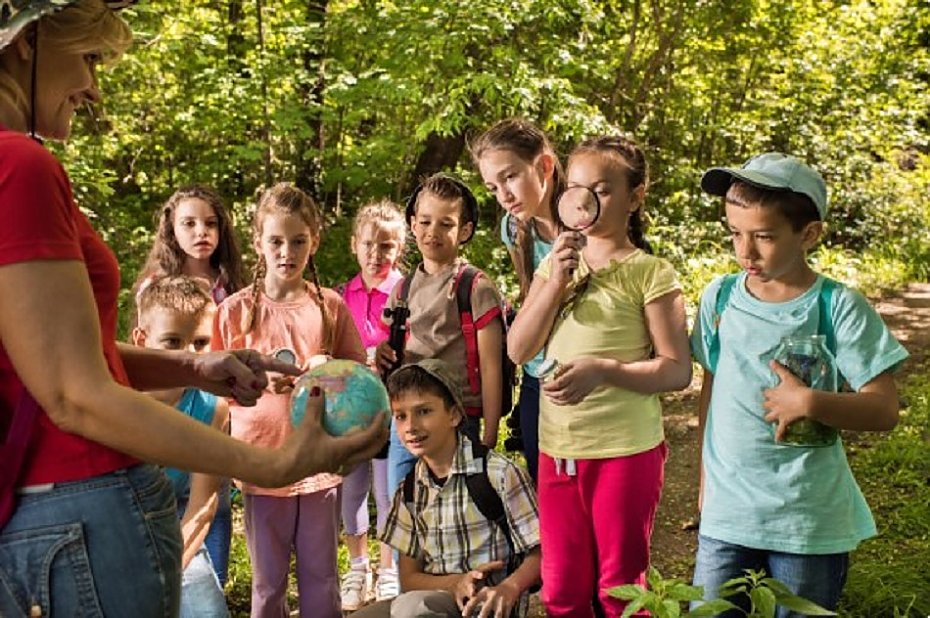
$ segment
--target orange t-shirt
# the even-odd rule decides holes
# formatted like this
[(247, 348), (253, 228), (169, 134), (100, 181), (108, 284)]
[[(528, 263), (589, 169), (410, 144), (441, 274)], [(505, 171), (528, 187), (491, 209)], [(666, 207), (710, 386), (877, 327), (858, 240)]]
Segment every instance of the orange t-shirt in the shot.
[[(253, 287), (249, 286), (233, 294), (220, 304), (214, 323), (213, 349), (231, 349), (250, 348), (269, 355), (282, 348), (291, 349), (296, 355), (298, 365), (306, 368), (311, 358), (323, 352), (323, 319), (315, 295), (308, 287), (308, 294), (295, 301), (277, 302), (262, 294), (253, 327), (249, 333), (243, 334), (242, 321), (244, 315), (253, 304)], [(230, 403), (230, 420), (231, 434), (239, 440), (265, 447), (277, 447), (283, 444), (292, 430), (289, 411), (290, 393), (277, 394), (267, 390), (254, 407), (245, 407)], [(366, 353), (349, 311), (339, 294), (332, 290), (323, 288), (325, 306), (334, 329), (332, 357), (366, 363)], [(285, 497), (311, 493), (338, 486), (342, 477), (330, 474), (317, 474), (281, 488), (265, 488), (240, 481), (236, 483), (245, 493)]]

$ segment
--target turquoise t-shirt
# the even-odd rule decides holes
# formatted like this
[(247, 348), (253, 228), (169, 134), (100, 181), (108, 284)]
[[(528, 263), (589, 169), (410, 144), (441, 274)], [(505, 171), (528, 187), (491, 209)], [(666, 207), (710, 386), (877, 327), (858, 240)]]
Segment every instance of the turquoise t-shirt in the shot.
[[(818, 297), (823, 277), (800, 297), (781, 303), (763, 302), (751, 296), (746, 289), (746, 274), (739, 276), (719, 323), (720, 354), (713, 385), (703, 444), (704, 493), (700, 532), (707, 537), (747, 547), (801, 554), (841, 553), (854, 549), (859, 542), (876, 534), (875, 522), (848, 465), (841, 439), (829, 447), (800, 447), (774, 443), (775, 426), (764, 420), (763, 389), (774, 387), (778, 381), (768, 364), (784, 336), (818, 334)], [(836, 338), (836, 366), (854, 390), (901, 363), (909, 355), (889, 331), (878, 314), (858, 292), (840, 285), (833, 295), (831, 312)], [(718, 278), (704, 291), (690, 343), (697, 361), (708, 371), (708, 344), (701, 334), (713, 325), (717, 292), (723, 278)]]
[[(550, 252), (552, 248), (552, 243), (541, 238), (535, 233), (535, 228), (532, 228), (533, 258), (533, 270), (537, 269), (542, 261)], [(514, 248), (514, 240), (511, 236), (511, 215), (506, 212), (501, 221), (500, 234), (501, 240), (508, 249)], [(535, 357), (523, 365), (524, 371), (533, 376), (538, 378), (538, 368), (545, 358), (545, 348), (543, 348)], [(528, 275), (532, 276), (532, 272)]]
[[(193, 388), (187, 388), (183, 393), (181, 398), (175, 407), (185, 414), (207, 425), (212, 424), (218, 400), (215, 395)], [(172, 468), (165, 468), (165, 472), (174, 487), (176, 500), (181, 501), (187, 499), (190, 488), (190, 473), (186, 471)]]

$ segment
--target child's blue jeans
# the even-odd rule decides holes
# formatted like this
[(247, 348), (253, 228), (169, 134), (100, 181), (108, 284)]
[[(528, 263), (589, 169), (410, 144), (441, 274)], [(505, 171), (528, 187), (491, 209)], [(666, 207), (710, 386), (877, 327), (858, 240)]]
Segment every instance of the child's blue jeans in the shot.
[[(704, 600), (712, 600), (719, 596), (717, 591), (725, 582), (743, 575), (745, 569), (765, 570), (768, 575), (781, 581), (795, 594), (834, 612), (847, 577), (849, 553), (805, 555), (749, 548), (724, 542), (700, 535), (694, 574), (694, 585), (704, 586)], [(775, 615), (779, 618), (791, 618), (804, 616), (780, 607)], [(747, 598), (730, 597), (730, 601), (749, 610)], [(727, 618), (745, 615), (735, 610), (720, 615)], [(692, 609), (701, 603), (692, 603)]]
[(181, 601), (179, 618), (226, 618), (230, 617), (223, 590), (220, 584), (206, 546), (201, 546), (182, 573), (182, 580)]

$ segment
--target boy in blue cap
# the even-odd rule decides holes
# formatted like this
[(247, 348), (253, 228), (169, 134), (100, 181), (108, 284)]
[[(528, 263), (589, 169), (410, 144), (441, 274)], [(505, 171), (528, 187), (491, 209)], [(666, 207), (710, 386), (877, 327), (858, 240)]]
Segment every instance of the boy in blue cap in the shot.
[[(703, 433), (701, 521), (694, 584), (704, 586), (704, 599), (715, 599), (722, 584), (749, 569), (762, 569), (788, 586), (793, 593), (835, 610), (846, 577), (849, 553), (863, 540), (877, 534), (873, 518), (852, 474), (835, 430), (878, 431), (893, 429), (898, 419), (898, 396), (891, 373), (908, 355), (862, 295), (813, 271), (806, 256), (820, 239), (827, 210), (827, 190), (821, 175), (798, 158), (770, 152), (753, 158), (740, 168), (714, 168), (705, 173), (700, 184), (705, 192), (725, 198), (726, 220), (742, 273), (717, 278), (704, 292), (691, 341), (694, 355), (705, 371), (699, 411)], [(773, 358), (784, 337), (823, 335), (832, 361), (852, 392), (829, 392), (812, 389)], [(790, 439), (799, 427), (813, 422), (830, 438), (816, 444)], [(778, 616), (793, 615), (781, 607)]]

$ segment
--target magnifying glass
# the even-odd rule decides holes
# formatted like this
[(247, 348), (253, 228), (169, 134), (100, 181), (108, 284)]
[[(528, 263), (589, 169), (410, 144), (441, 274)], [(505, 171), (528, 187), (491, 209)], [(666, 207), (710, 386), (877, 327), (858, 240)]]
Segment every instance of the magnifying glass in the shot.
[(593, 226), (600, 216), (601, 208), (599, 199), (592, 189), (582, 186), (574, 186), (565, 190), (560, 197), (557, 206), (557, 213), (560, 226), (569, 231), (582, 232)]
[(295, 365), (297, 361), (297, 357), (295, 352), (287, 348), (281, 348), (273, 353), (273, 357), (278, 360), (290, 364)]

